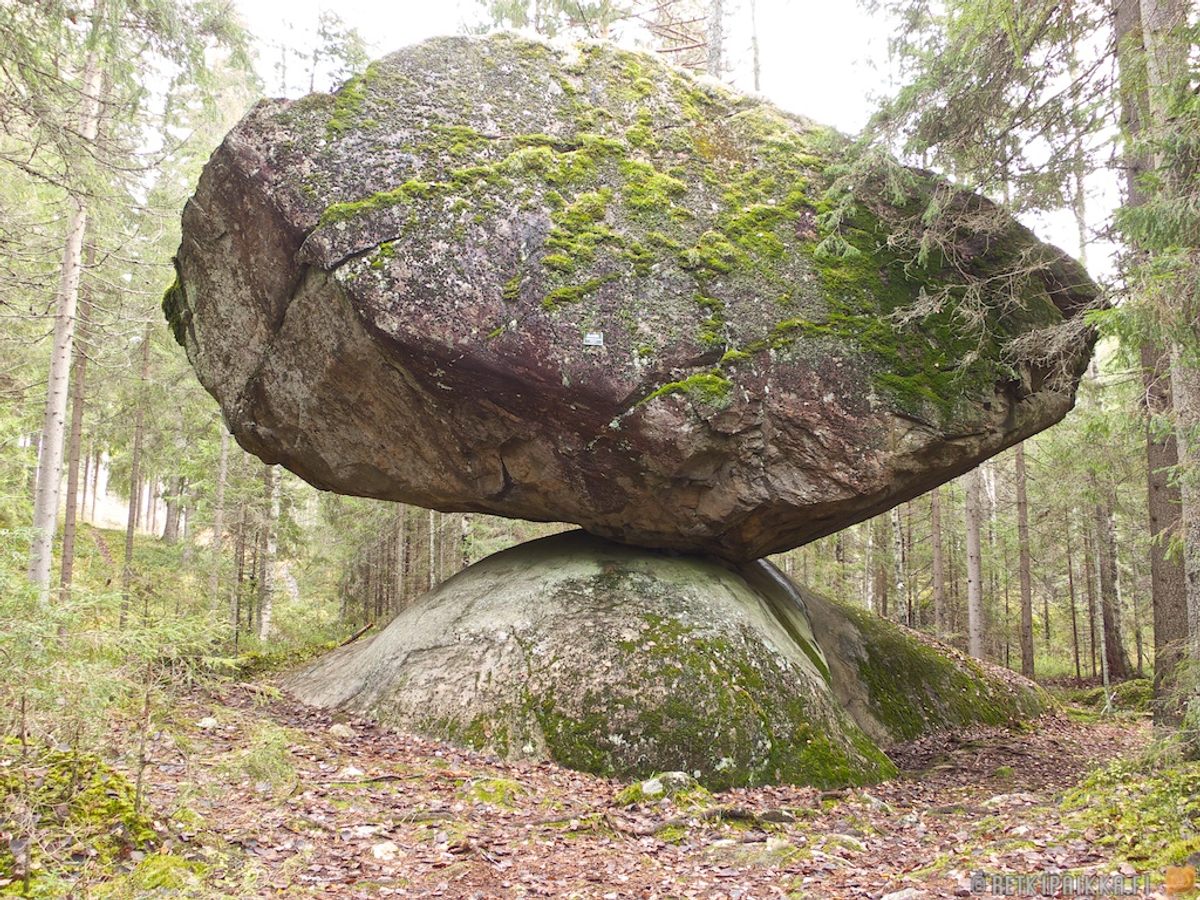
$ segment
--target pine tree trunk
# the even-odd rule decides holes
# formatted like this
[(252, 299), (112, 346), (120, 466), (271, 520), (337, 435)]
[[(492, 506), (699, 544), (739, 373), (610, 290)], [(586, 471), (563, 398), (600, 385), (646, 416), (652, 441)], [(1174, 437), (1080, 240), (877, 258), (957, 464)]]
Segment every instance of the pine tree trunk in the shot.
[(984, 655), (983, 581), (981, 540), (982, 518), (982, 479), (979, 469), (974, 469), (966, 477), (967, 592), (968, 638), (968, 651), (971, 656), (982, 659)]
[(95, 522), (96, 518), (96, 509), (97, 499), (100, 489), (100, 479), (102, 460), (102, 452), (96, 451), (93, 467), (93, 486), (91, 496), (91, 507), (89, 517), (90, 521)]
[(1097, 568), (1095, 562), (1093, 528), (1089, 527), (1086, 531), (1084, 541), (1084, 562), (1086, 595), (1088, 610), (1089, 634), (1089, 649), (1091, 677), (1095, 677), (1097, 673), (1097, 653), (1096, 580)]
[(161, 494), (159, 478), (155, 477), (150, 480), (148, 488), (147, 505), (147, 517), (149, 524), (149, 528), (151, 535), (158, 537), (158, 501)]
[[(47, 603), (50, 595), (50, 576), (59, 505), (67, 408), (69, 373), (72, 356), (84, 237), (87, 223), (87, 208), (83, 193), (69, 196), (70, 212), (55, 305), (55, 321), (43, 419), (28, 575), (36, 588), (40, 602)], [(91, 45), (84, 63), (79, 134), (85, 143), (94, 142), (99, 128), (102, 75), (99, 33), (105, 22), (105, 0), (96, 0), (91, 27)]]
[(915, 580), (912, 567), (913, 551), (913, 503), (909, 501), (903, 504), (904, 536), (904, 555), (903, 564), (905, 587), (905, 598), (907, 614), (907, 626), (914, 628), (919, 628), (921, 624), (919, 620), (919, 607), (917, 602)]
[(1018, 443), (1015, 449), (1015, 478), (1018, 527), (1019, 569), (1021, 600), (1020, 646), (1021, 650), (1021, 671), (1024, 676), (1032, 678), (1034, 674), (1034, 643), (1032, 609), (1032, 584), (1026, 484), (1026, 468), (1023, 443)]
[(899, 505), (891, 509), (891, 521), (893, 548), (893, 575), (895, 603), (897, 608), (897, 617), (909, 625), (908, 610), (902, 607), (906, 599), (906, 592), (904, 562), (904, 538)]
[[(1099, 655), (1101, 674), (1101, 680), (1105, 690), (1105, 700), (1104, 711), (1107, 712), (1109, 708), (1108, 691), (1111, 676), (1108, 661), (1109, 633), (1102, 620), (1098, 631), (1100, 647)], [(1100, 607), (1102, 617), (1104, 606), (1104, 592), (1103, 588), (1104, 576), (1104, 569), (1103, 554), (1097, 550), (1095, 554), (1096, 582), (1100, 596)], [(1100, 547), (1103, 540), (1101, 535), (1094, 532), (1094, 546)]]
[[(191, 522), (191, 510), (187, 503), (181, 500), (180, 507), (180, 532), (182, 545), (181, 562), (185, 572), (189, 569), (192, 561), (193, 547), (190, 534)], [(185, 478), (184, 483), (185, 490), (187, 484)]]
[(881, 617), (889, 617), (889, 585), (890, 579), (887, 562), (887, 555), (890, 551), (891, 540), (889, 535), (890, 519), (889, 515), (880, 515), (875, 517), (873, 521), (876, 529), (875, 542), (875, 569), (874, 567), (876, 611)]
[(464, 513), (461, 522), (461, 566), (464, 569), (470, 566), (470, 553), (472, 530), (472, 525), (470, 517)]
[(162, 537), (162, 541), (170, 546), (177, 543), (179, 539), (180, 509), (180, 498), (182, 494), (183, 477), (176, 476), (168, 480), (168, 488), (165, 496), (166, 512)]
[(144, 429), (144, 411), (142, 401), (144, 394), (144, 387), (149, 378), (150, 358), (150, 342), (151, 330), (147, 326), (142, 339), (138, 400), (136, 406), (134, 425), (134, 441), (132, 451), (130, 470), (131, 493), (126, 528), (124, 550), (125, 554), (122, 575), (122, 597), (119, 615), (119, 624), (124, 626), (131, 601), (131, 594), (133, 571), (132, 567), (134, 544), (134, 536), (140, 499), (134, 486), (139, 485)]
[(1181, 348), (1175, 345), (1172, 349), (1171, 374), (1171, 390), (1176, 418), (1176, 436), (1180, 467), (1182, 526), (1182, 553), (1189, 651), (1192, 659), (1200, 659), (1200, 429), (1200, 375), (1185, 358)]
[(408, 552), (407, 539), (406, 517), (403, 506), (400, 513), (396, 518), (395, 537), (397, 563), (395, 576), (396, 580), (397, 612), (407, 607), (407, 599), (405, 577), (408, 561), (407, 556)]
[[(60, 599), (65, 602), (69, 597), (73, 579), (77, 522), (77, 505), (80, 482), (80, 454), (82, 442), (82, 422), (85, 408), (87, 357), (86, 333), (91, 300), (91, 291), (87, 289), (78, 316), (78, 332), (74, 347), (74, 362), (71, 381), (71, 422), (67, 454), (67, 479), (59, 587)], [(89, 246), (87, 253), (87, 265), (94, 265), (95, 254), (94, 246)], [(82, 478), (86, 486), (86, 469)]]
[(749, 0), (749, 7), (751, 31), (751, 46), (753, 89), (755, 93), (760, 92), (760, 49), (757, 22), (757, 5), (756, 0)]
[(88, 450), (83, 454), (82, 459), (84, 468), (80, 480), (80, 488), (79, 507), (77, 515), (80, 521), (85, 521), (87, 516), (88, 504), (89, 480), (91, 472), (91, 451), (89, 442)]
[(267, 504), (267, 517), (263, 531), (264, 537), (259, 588), (260, 592), (259, 605), (259, 640), (263, 642), (267, 641), (271, 633), (275, 585), (274, 568), (277, 551), (278, 522), (280, 514), (280, 480), (277, 466), (266, 466), (263, 471), (264, 485)]
[(224, 513), (228, 463), (229, 434), (222, 423), (221, 428), (221, 438), (216, 487), (214, 501), (210, 566), (208, 590), (211, 610), (215, 613), (219, 610), (221, 560), (224, 536)]
[(1099, 577), (1100, 607), (1107, 672), (1110, 678), (1120, 680), (1130, 678), (1131, 668), (1123, 642), (1120, 621), (1120, 608), (1117, 593), (1115, 542), (1110, 511), (1105, 504), (1099, 503), (1094, 505), (1096, 544)]
[[(1176, 445), (1181, 471), (1182, 556), (1190, 655), (1200, 660), (1200, 437), (1200, 376), (1193, 348), (1186, 345), (1196, 343), (1196, 324), (1191, 309), (1164, 308), (1159, 313), (1176, 332), (1187, 332), (1187, 339), (1174, 339), (1169, 347), (1171, 399), (1175, 410)], [(1191, 0), (1140, 0), (1140, 21), (1145, 54), (1148, 109), (1154, 126), (1169, 128), (1174, 104), (1187, 96), (1190, 86), (1188, 58), (1190, 44), (1184, 32), (1191, 7)], [(1177, 302), (1189, 292), (1181, 286), (1176, 290), (1166, 290), (1163, 305)], [(1165, 172), (1165, 178), (1179, 177), (1171, 172)]]
[(869, 521), (865, 523), (867, 534), (865, 556), (863, 571), (863, 589), (866, 608), (872, 612), (876, 612), (876, 600), (874, 576), (874, 530), (873, 523)]
[(932, 561), (932, 596), (934, 608), (934, 632), (941, 637), (947, 633), (947, 624), (945, 602), (945, 572), (943, 556), (942, 533), (941, 490), (940, 486), (933, 489), (930, 496), (930, 533)]
[(410, 519), (408, 507), (401, 506), (401, 520), (404, 566), (403, 565), (401, 576), (403, 587), (403, 595), (406, 605), (411, 596), (417, 593), (416, 582), (416, 576), (417, 562), (415, 558), (413, 543), (413, 530), (410, 526)]
[(725, 35), (724, 8), (724, 0), (710, 0), (710, 10), (708, 19), (707, 40), (707, 53), (706, 70), (709, 75), (720, 80), (724, 73), (724, 60), (723, 56)]
[(1079, 639), (1077, 616), (1077, 604), (1074, 574), (1074, 561), (1070, 530), (1068, 526), (1066, 533), (1066, 555), (1072, 634), (1072, 643), (1077, 685), (1082, 682), (1081, 671)]
[(230, 613), (233, 630), (235, 654), (237, 648), (241, 622), (241, 603), (245, 579), (246, 559), (246, 536), (248, 512), (244, 500), (239, 506), (239, 519), (237, 529), (235, 547), (235, 585), (230, 597), (231, 604)]
[(431, 591), (436, 583), (436, 546), (437, 514), (435, 510), (430, 509), (428, 512), (428, 531), (429, 535), (428, 550), (428, 587)]

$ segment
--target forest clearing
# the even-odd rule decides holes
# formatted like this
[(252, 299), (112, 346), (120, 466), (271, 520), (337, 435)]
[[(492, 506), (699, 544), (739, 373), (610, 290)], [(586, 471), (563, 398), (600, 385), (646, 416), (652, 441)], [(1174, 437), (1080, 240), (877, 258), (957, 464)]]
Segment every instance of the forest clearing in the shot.
[(762, 0), (470, 0), (442, 4), (244, 0), (0, 0), (0, 897), (924, 898), (994, 896), (1199, 896), (1200, 846), (1200, 10), (1192, 0), (868, 0), (838, 5)]

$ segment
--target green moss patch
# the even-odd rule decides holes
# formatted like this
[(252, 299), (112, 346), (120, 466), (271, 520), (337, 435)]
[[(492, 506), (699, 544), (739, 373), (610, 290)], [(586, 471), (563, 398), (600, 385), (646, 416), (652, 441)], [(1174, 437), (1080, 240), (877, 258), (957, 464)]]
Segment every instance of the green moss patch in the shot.
[(708, 405), (721, 405), (728, 400), (734, 382), (717, 371), (712, 371), (692, 375), (682, 380), (664, 384), (644, 398), (643, 403), (674, 394), (682, 394)]
[[(0, 809), (32, 824), (33, 835), (14, 833), (21, 840), (31, 836), (36, 880), (69, 874), (56, 869), (64, 860), (93, 858), (105, 866), (132, 850), (150, 848), (159, 838), (148, 815), (135, 809), (135, 785), (96, 755), (32, 746), (24, 755), (18, 742), (5, 738), (0, 745)], [(0, 844), (0, 878), (13, 879), (19, 885), (24, 873), (24, 859), (15, 859), (11, 843)]]
[(1088, 839), (1108, 848), (1115, 855), (1134, 863), (1139, 870), (1160, 872), (1167, 865), (1181, 865), (1200, 850), (1200, 762), (1123, 760), (1098, 771), (1066, 794), (1063, 800), (1064, 822), (1078, 836), (1088, 835)]
[[(1108, 689), (1112, 699), (1112, 708), (1118, 711), (1142, 714), (1150, 712), (1153, 692), (1153, 680), (1146, 678), (1137, 678), (1114, 684)], [(1102, 685), (1088, 688), (1051, 688), (1052, 693), (1064, 702), (1081, 706), (1090, 711), (1099, 712), (1105, 708), (1105, 690)]]
[(461, 792), (463, 799), (471, 803), (488, 805), (506, 809), (514, 809), (521, 797), (528, 793), (528, 787), (512, 779), (496, 777), (475, 779), (467, 784)]

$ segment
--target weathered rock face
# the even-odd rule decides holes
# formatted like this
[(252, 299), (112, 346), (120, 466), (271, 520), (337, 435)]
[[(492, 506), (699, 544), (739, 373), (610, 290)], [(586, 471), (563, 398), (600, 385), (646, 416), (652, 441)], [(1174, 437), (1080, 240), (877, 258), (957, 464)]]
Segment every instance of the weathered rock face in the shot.
[[(1092, 338), (1082, 326), (1059, 337), (1054, 359), (1033, 350), (1039, 332), (1075, 320), (1095, 293), (1083, 270), (983, 200), (962, 194), (926, 174), (880, 162), (842, 192), (827, 190), (848, 166), (846, 143), (831, 131), (673, 70), (652, 57), (596, 45), (562, 51), (510, 36), (432, 40), (382, 59), (335, 94), (260, 103), (215, 151), (185, 212), (177, 281), (163, 304), (176, 334), (243, 447), (323, 488), (438, 508), (571, 522), (618, 541), (751, 560), (833, 532), (919, 493), (1058, 420), (1069, 408)], [(935, 235), (911, 230), (932, 197), (958, 212), (958, 228)]]
[(799, 589), (767, 562), (733, 568), (700, 558), (645, 551), (573, 532), (521, 545), (484, 559), (424, 596), (373, 639), (337, 650), (288, 680), (286, 687), (305, 702), (371, 715), (391, 724), (517, 758), (549, 758), (580, 770), (631, 777), (669, 770), (693, 772), (708, 787), (784, 782), (833, 785), (875, 781), (895, 772), (876, 744), (976, 722), (1002, 723), (1040, 711), (1039, 694), (1023, 679), (1005, 681), (952, 652), (926, 645), (894, 625)]

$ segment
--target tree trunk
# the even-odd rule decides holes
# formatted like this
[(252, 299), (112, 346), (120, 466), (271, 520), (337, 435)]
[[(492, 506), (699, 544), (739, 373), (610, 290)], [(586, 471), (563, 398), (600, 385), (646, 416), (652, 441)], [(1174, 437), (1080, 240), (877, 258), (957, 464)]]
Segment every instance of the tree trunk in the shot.
[(1104, 503), (1096, 503), (1094, 507), (1095, 531), (1097, 537), (1096, 552), (1098, 564), (1101, 614), (1107, 673), (1111, 679), (1122, 680), (1131, 676), (1131, 668), (1123, 642), (1120, 621), (1120, 609), (1117, 594), (1115, 543), (1110, 512)]
[[(1111, 676), (1108, 661), (1109, 634), (1103, 622), (1098, 630), (1100, 645), (1099, 655), (1102, 680), (1105, 696), (1104, 712), (1109, 712), (1110, 702), (1108, 691)], [(1096, 570), (1096, 581), (1100, 594), (1100, 604), (1102, 614), (1104, 605), (1104, 593), (1103, 589), (1104, 573), (1103, 553), (1097, 551), (1094, 555)], [(1104, 538), (1098, 534), (1094, 534), (1094, 546), (1099, 547)]]
[[(69, 381), (82, 262), (83, 241), (87, 223), (87, 207), (82, 193), (69, 196), (70, 212), (55, 305), (55, 321), (43, 419), (28, 575), (36, 588), (40, 602), (49, 602), (50, 575), (60, 496)], [(105, 22), (105, 0), (98, 0), (93, 12), (90, 47), (83, 68), (80, 134), (85, 143), (93, 142), (98, 132), (102, 75), (99, 33)]]
[[(1175, 437), (1167, 424), (1171, 414), (1167, 350), (1148, 340), (1139, 348), (1144, 387), (1143, 402), (1146, 419), (1147, 499), (1150, 539), (1149, 552), (1155, 661), (1153, 713), (1158, 724), (1178, 723), (1181, 711), (1168, 700), (1175, 669), (1187, 641), (1188, 615), (1182, 560), (1168, 554), (1168, 546), (1179, 528), (1181, 500), (1179, 485), (1169, 477), (1179, 461)], [(1143, 124), (1150, 105), (1146, 75), (1140, 0), (1115, 0), (1115, 29), (1120, 78), (1121, 121), (1127, 139), (1124, 154), (1126, 204), (1133, 207), (1146, 203), (1141, 180), (1151, 162), (1133, 146), (1143, 132)]]
[[(190, 534), (191, 522), (191, 508), (181, 500), (180, 507), (180, 532), (182, 544), (181, 563), (185, 572), (189, 569), (192, 561), (193, 547)], [(186, 479), (184, 483), (186, 490)]]
[(270, 634), (272, 623), (274, 591), (274, 566), (277, 553), (277, 542), (278, 522), (280, 514), (280, 480), (277, 466), (265, 466), (263, 473), (264, 485), (267, 504), (267, 516), (264, 528), (263, 551), (260, 571), (259, 596), (259, 640), (265, 642)]
[(246, 557), (246, 535), (248, 514), (247, 505), (244, 501), (239, 506), (239, 518), (236, 535), (235, 550), (235, 585), (230, 597), (231, 601), (230, 611), (234, 638), (234, 651), (236, 655), (240, 632), (241, 620), (241, 603), (245, 579)]
[(864, 523), (866, 530), (866, 545), (863, 572), (863, 590), (866, 608), (872, 612), (876, 612), (876, 598), (874, 572), (874, 526), (872, 521)]
[[(134, 424), (134, 440), (131, 459), (130, 474), (131, 486), (139, 484), (144, 428), (144, 411), (142, 401), (145, 385), (149, 378), (151, 329), (147, 325), (142, 340), (138, 400), (136, 406)], [(123, 626), (126, 620), (131, 600), (131, 592), (133, 572), (132, 565), (137, 512), (140, 506), (140, 499), (131, 487), (131, 494), (126, 527), (122, 576), (122, 597), (119, 615), (119, 624)]]
[(718, 79), (723, 78), (724, 68), (723, 52), (724, 48), (724, 0), (710, 0), (710, 8), (707, 33), (707, 53), (706, 70), (709, 75)]
[(83, 470), (80, 480), (80, 486), (79, 507), (77, 515), (79, 521), (86, 521), (88, 506), (89, 479), (91, 472), (91, 450), (89, 441), (89, 448), (82, 454)]
[(1091, 677), (1095, 677), (1097, 673), (1097, 655), (1096, 651), (1097, 635), (1096, 602), (1096, 577), (1097, 569), (1095, 563), (1093, 528), (1087, 527), (1084, 542), (1084, 563), (1086, 596), (1088, 608), (1089, 636), (1089, 649)]
[[(82, 422), (85, 408), (87, 357), (86, 333), (91, 299), (90, 289), (86, 289), (84, 299), (78, 318), (78, 334), (74, 349), (74, 363), (71, 382), (72, 404), (70, 429), (67, 454), (68, 458), (67, 479), (59, 587), (60, 599), (65, 602), (69, 597), (73, 579), (77, 517), (77, 505), (80, 481), (80, 455), (82, 440)], [(93, 244), (87, 251), (87, 265), (94, 265), (95, 252)], [(82, 480), (86, 486), (86, 469)]]
[(461, 522), (461, 564), (463, 569), (468, 568), (470, 564), (470, 554), (472, 531), (472, 525), (470, 517), (464, 513)]
[(149, 481), (147, 496), (147, 519), (149, 523), (149, 531), (154, 536), (158, 537), (158, 502), (160, 494), (160, 482), (156, 476)]
[(224, 527), (225, 498), (227, 479), (229, 435), (223, 424), (220, 426), (221, 438), (216, 487), (214, 501), (209, 582), (208, 589), (211, 610), (215, 613), (219, 609), (221, 556), (223, 547)]
[(940, 486), (933, 489), (930, 496), (931, 501), (930, 510), (931, 519), (930, 534), (932, 561), (932, 596), (934, 608), (934, 631), (939, 636), (945, 635), (947, 631), (945, 600), (945, 570), (943, 557), (942, 534), (941, 491)]
[(890, 577), (887, 564), (887, 556), (891, 542), (889, 534), (890, 526), (890, 517), (886, 515), (878, 515), (873, 521), (876, 529), (875, 542), (875, 567), (874, 571), (876, 612), (881, 616), (885, 618), (889, 616), (889, 589)]
[[(1166, 289), (1161, 315), (1174, 330), (1187, 332), (1189, 338), (1173, 340), (1169, 348), (1171, 399), (1175, 409), (1176, 443), (1181, 472), (1182, 539), (1184, 580), (1190, 652), (1193, 658), (1200, 659), (1200, 438), (1200, 377), (1193, 348), (1184, 343), (1189, 339), (1194, 343), (1196, 326), (1190, 309), (1166, 308), (1166, 304), (1176, 303), (1188, 293), (1181, 285), (1178, 290)], [(1190, 89), (1188, 56), (1190, 44), (1184, 33), (1191, 4), (1189, 0), (1140, 0), (1140, 22), (1145, 53), (1148, 108), (1153, 126), (1168, 129), (1176, 101), (1186, 97)]]
[(90, 513), (88, 518), (94, 523), (96, 519), (96, 509), (97, 499), (100, 489), (100, 479), (102, 460), (102, 453), (98, 451), (95, 455), (93, 467), (93, 484), (91, 496), (91, 504)]
[(898, 617), (906, 624), (911, 624), (908, 609), (902, 606), (906, 599), (906, 592), (904, 558), (904, 537), (900, 511), (900, 507), (896, 506), (891, 509), (891, 521), (893, 548), (893, 572), (894, 594)]
[(1066, 541), (1066, 554), (1073, 649), (1074, 662), (1077, 684), (1082, 682), (1081, 672), (1079, 638), (1078, 630), (1076, 593), (1074, 577), (1074, 567), (1070, 528), (1068, 526), (1065, 537)]
[(981, 542), (982, 512), (982, 478), (978, 468), (971, 471), (966, 477), (967, 586), (968, 650), (971, 656), (982, 659), (984, 654), (983, 598), (983, 580)]
[(1021, 605), (1020, 641), (1021, 655), (1021, 671), (1024, 676), (1032, 678), (1034, 674), (1034, 643), (1032, 609), (1032, 584), (1026, 484), (1026, 468), (1023, 443), (1018, 443), (1015, 449), (1015, 478), (1017, 514)]
[(436, 584), (436, 548), (437, 514), (435, 510), (430, 509), (428, 512), (428, 531), (429, 535), (428, 550), (428, 587), (431, 591)]
[(749, 0), (749, 8), (751, 31), (751, 46), (753, 89), (756, 93), (760, 92), (760, 52), (756, 10), (756, 0)]
[(175, 545), (179, 539), (180, 509), (180, 500), (183, 489), (183, 476), (175, 476), (168, 480), (168, 487), (165, 495), (166, 513), (161, 541), (169, 545)]

